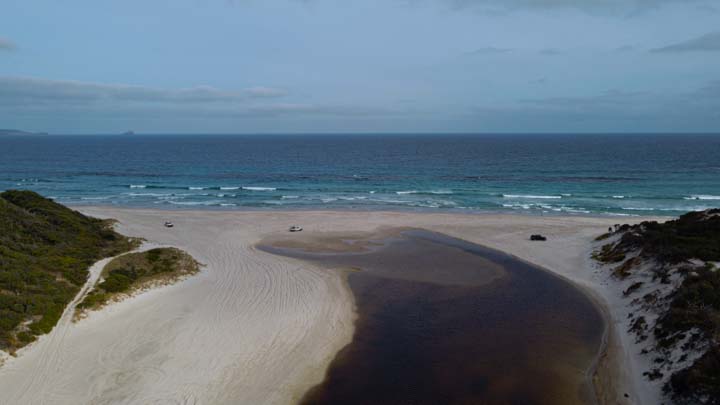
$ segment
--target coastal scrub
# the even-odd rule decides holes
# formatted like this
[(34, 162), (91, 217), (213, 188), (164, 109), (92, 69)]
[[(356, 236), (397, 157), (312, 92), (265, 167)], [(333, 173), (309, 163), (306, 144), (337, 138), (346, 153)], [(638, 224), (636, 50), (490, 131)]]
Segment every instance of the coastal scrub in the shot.
[[(640, 315), (631, 320), (630, 332), (636, 334), (639, 342), (654, 337), (651, 347), (644, 349), (644, 353), (655, 352), (654, 368), (644, 373), (650, 379), (664, 379), (664, 392), (678, 404), (697, 404), (720, 405), (720, 271), (717, 266), (720, 261), (720, 208), (688, 213), (676, 219), (662, 223), (646, 221), (634, 226), (624, 225), (613, 234), (614, 241), (606, 244), (592, 255), (595, 259), (605, 264), (624, 262), (612, 270), (617, 280), (632, 283), (622, 292), (640, 312), (653, 313), (656, 321), (648, 325), (647, 316)], [(640, 298), (632, 298), (641, 292), (645, 295)]]
[(35, 340), (37, 336), (51, 331), (60, 318), (65, 308), (80, 290), (87, 279), (89, 267), (98, 260), (128, 251), (137, 246), (138, 241), (121, 235), (113, 230), (111, 222), (88, 217), (30, 191), (11, 190), (0, 193), (0, 349), (12, 352)]
[(128, 294), (149, 284), (157, 282), (163, 284), (169, 284), (183, 277), (197, 273), (200, 265), (188, 254), (176, 248), (156, 248), (146, 251), (126, 254), (113, 259), (103, 270), (102, 279), (77, 307), (78, 311), (90, 310), (100, 308), (108, 302), (124, 294)]

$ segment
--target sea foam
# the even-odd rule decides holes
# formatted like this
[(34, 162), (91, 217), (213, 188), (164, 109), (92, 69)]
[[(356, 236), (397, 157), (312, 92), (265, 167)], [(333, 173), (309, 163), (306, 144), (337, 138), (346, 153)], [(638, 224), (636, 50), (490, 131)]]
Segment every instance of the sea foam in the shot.
[(446, 195), (453, 194), (453, 191), (449, 190), (445, 190), (442, 189), (440, 190), (418, 191), (418, 190), (398, 191), (395, 193), (399, 195), (418, 194), (443, 195)]
[(538, 199), (562, 199), (562, 196), (548, 195), (531, 195), (509, 194), (503, 194), (502, 197), (505, 198), (517, 198)]
[(250, 191), (273, 191), (277, 190), (276, 188), (272, 187), (242, 187), (243, 190)]

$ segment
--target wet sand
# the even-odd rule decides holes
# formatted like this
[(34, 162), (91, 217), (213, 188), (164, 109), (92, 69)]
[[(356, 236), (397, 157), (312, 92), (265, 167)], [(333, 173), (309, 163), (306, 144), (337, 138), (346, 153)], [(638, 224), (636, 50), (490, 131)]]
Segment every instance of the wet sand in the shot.
[[(401, 212), (245, 211), (170, 211), (105, 207), (82, 207), (81, 212), (99, 217), (119, 219), (118, 230), (124, 234), (146, 238), (150, 243), (181, 248), (206, 265), (199, 274), (175, 285), (154, 289), (91, 314), (86, 319), (50, 333), (6, 361), (0, 370), (0, 404), (67, 404), (90, 403), (285, 404), (298, 402), (308, 390), (323, 381), (329, 365), (351, 340), (355, 331), (355, 298), (348, 287), (346, 274), (304, 260), (283, 257), (258, 250), (254, 245), (266, 238), (287, 234), (288, 225), (301, 224), (306, 230), (292, 236), (300, 243), (316, 234), (370, 234), (382, 227), (414, 227), (434, 231), (499, 250), (568, 278), (595, 298), (607, 311), (609, 337), (622, 336), (614, 327), (616, 322), (617, 291), (606, 284), (604, 276), (594, 271), (588, 255), (594, 238), (620, 219), (585, 217), (540, 217), (500, 214), (454, 214)], [(640, 377), (642, 372), (621, 338), (605, 352), (597, 381), (607, 403), (654, 403), (646, 399), (654, 392)], [(547, 243), (530, 242), (527, 237), (534, 232), (548, 236)], [(176, 226), (169, 230), (161, 225), (168, 219)]]

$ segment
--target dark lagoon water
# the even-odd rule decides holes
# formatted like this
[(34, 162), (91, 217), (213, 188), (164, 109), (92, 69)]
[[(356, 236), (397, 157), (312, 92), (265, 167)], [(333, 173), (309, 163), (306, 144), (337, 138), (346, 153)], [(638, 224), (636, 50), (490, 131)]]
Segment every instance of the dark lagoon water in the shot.
[(307, 242), (306, 246), (293, 241), (277, 241), (259, 246), (264, 250), (313, 262), (331, 268), (349, 269), (348, 283), (355, 297), (358, 315), (353, 341), (340, 352), (330, 366), (325, 381), (307, 393), (302, 402), (306, 404), (545, 404), (559, 405), (595, 403), (588, 373), (601, 346), (604, 324), (599, 311), (586, 296), (567, 282), (551, 274), (499, 252), (439, 234), (412, 229), (391, 237), (383, 237), (358, 248), (364, 241), (354, 240), (352, 236), (343, 239), (347, 245), (347, 251), (324, 249), (322, 242)]
[(147, 207), (227, 209), (240, 208), (311, 208), (476, 210), (579, 214), (596, 213), (615, 215), (662, 214), (673, 215), (720, 205), (720, 136), (706, 135), (321, 135), (226, 136), (208, 135), (107, 136), (0, 136), (0, 190), (15, 188), (32, 189), (66, 204), (105, 204)]

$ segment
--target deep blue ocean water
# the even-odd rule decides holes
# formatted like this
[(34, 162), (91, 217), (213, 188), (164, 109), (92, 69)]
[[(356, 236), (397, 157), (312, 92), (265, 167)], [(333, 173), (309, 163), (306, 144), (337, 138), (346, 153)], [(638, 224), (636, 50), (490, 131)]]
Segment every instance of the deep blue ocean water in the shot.
[(706, 135), (266, 135), (219, 136), (209, 135), (58, 136), (0, 136), (0, 189), (31, 189), (65, 204), (108, 204), (137, 207), (230, 209), (249, 208), (337, 208), (511, 211), (550, 213), (631, 215), (670, 215), (720, 206), (720, 136)]

